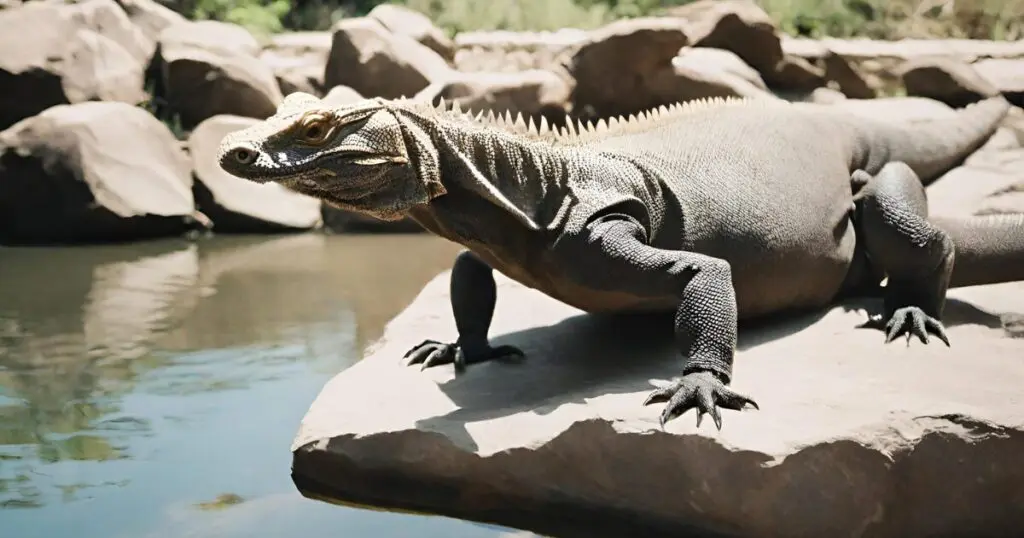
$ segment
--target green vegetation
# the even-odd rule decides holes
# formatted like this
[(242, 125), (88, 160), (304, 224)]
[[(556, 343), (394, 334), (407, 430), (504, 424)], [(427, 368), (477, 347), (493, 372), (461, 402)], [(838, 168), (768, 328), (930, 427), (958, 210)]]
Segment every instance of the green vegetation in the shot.
[[(756, 0), (785, 30), (793, 35), (847, 37), (867, 37), (879, 39), (920, 38), (965, 38), (1011, 40), (1024, 38), (1024, 0)], [(396, 0), (395, 2), (424, 13), (449, 33), (477, 30), (553, 30), (564, 27), (593, 28), (616, 19), (660, 14), (673, 7), (685, 4), (693, 0)], [(187, 0), (179, 3), (179, 9), (197, 19), (211, 18), (241, 24), (260, 34), (285, 30), (324, 30), (340, 18), (365, 14), (381, 0)]]

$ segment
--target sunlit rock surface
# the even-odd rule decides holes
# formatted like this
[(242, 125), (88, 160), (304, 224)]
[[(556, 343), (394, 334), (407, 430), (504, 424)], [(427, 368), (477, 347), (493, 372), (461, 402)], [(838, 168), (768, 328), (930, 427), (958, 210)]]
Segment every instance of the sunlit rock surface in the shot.
[(294, 442), (293, 478), (306, 495), (377, 506), (410, 509), (506, 525), (554, 536), (703, 536), (802, 537), (1011, 536), (1024, 525), (1024, 396), (1024, 315), (1024, 283), (953, 290), (945, 315), (952, 346), (895, 343), (884, 346), (881, 332), (857, 328), (879, 304), (868, 300), (782, 323), (742, 328), (733, 388), (757, 398), (761, 411), (725, 412), (723, 431), (717, 432), (709, 420), (698, 430), (692, 412), (658, 429), (659, 406), (641, 407), (654, 379), (667, 379), (678, 372), (680, 362), (672, 348), (669, 320), (655, 318), (626, 323), (589, 316), (501, 277), (493, 335), (528, 352), (526, 362), (475, 364), (457, 378), (450, 366), (421, 371), (399, 365), (404, 351), (425, 338), (449, 340), (455, 336), (445, 273), (433, 280), (407, 310), (397, 317), (364, 360), (330, 380), (310, 409)]

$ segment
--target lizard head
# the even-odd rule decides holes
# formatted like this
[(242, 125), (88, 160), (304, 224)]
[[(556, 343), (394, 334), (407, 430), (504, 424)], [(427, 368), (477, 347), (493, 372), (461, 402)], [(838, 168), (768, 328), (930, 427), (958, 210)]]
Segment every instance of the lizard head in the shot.
[(426, 133), (414, 123), (406, 120), (399, 105), (380, 99), (370, 99), (343, 106), (332, 106), (311, 95), (297, 92), (286, 97), (274, 115), (259, 123), (227, 135), (221, 142), (218, 157), (221, 168), (232, 175), (258, 183), (276, 182), (291, 190), (314, 197), (334, 206), (370, 215), (383, 220), (398, 220), (413, 206), (426, 203), (444, 193), (439, 174), (437, 152)]

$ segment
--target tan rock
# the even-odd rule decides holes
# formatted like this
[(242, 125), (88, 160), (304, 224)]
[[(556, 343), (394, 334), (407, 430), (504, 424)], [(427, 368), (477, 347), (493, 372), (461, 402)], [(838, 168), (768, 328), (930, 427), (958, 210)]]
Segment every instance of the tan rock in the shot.
[(979, 75), (971, 65), (948, 57), (923, 57), (906, 62), (900, 69), (899, 74), (906, 89), (907, 95), (933, 98), (955, 107), (960, 107), (999, 94), (998, 89)]
[(984, 79), (997, 89), (1011, 102), (1020, 107), (1024, 107), (1024, 58), (1020, 59), (985, 59), (972, 64), (973, 69)]
[(785, 57), (776, 25), (770, 16), (752, 0), (699, 0), (667, 10), (668, 15), (688, 20), (687, 33), (693, 46), (725, 49), (731, 51), (760, 73), (769, 86), (785, 88), (792, 79), (776, 76)]
[(97, 100), (120, 101), (134, 104), (145, 101), (147, 97), (143, 89), (144, 64), (114, 40), (84, 27), (73, 19), (71, 11), (65, 6), (41, 2), (33, 2), (20, 7), (0, 11), (0, 93), (0, 130), (20, 120), (34, 115), (54, 105)]
[(154, 0), (117, 0), (117, 2), (127, 14), (129, 18), (144, 34), (149, 40), (155, 43), (161, 31), (174, 24), (184, 23), (188, 21), (180, 14)]
[(452, 40), (424, 14), (404, 6), (384, 3), (386, 4), (379, 4), (368, 13), (367, 17), (374, 19), (393, 33), (407, 36), (429, 48), (450, 63), (454, 62), (455, 52), (455, 46)]
[(180, 234), (193, 226), (193, 219), (202, 217), (195, 213), (191, 188), (190, 164), (170, 130), (142, 108), (119, 102), (88, 102), (52, 107), (0, 133), (0, 243), (72, 243), (137, 239)]
[(217, 115), (202, 122), (193, 130), (188, 139), (189, 154), (192, 158), (196, 183), (194, 189), (197, 208), (211, 219), (214, 233), (261, 233), (308, 230), (321, 227), (321, 201), (289, 190), (277, 183), (258, 184), (232, 176), (221, 169), (217, 160), (218, 144), (228, 133), (248, 127), (258, 122), (256, 119), (229, 115)]
[(678, 56), (672, 60), (672, 69), (663, 71), (664, 77), (655, 77), (652, 86), (659, 89), (658, 93), (678, 95), (677, 100), (685, 101), (710, 97), (767, 97), (771, 95), (767, 90), (765, 83), (757, 72), (748, 66), (734, 54), (724, 49), (692, 48), (688, 47), (681, 50)]
[(877, 94), (877, 89), (872, 86), (865, 77), (846, 60), (842, 57), (834, 53), (825, 55), (822, 61), (825, 69), (825, 78), (834, 83), (837, 89), (849, 98), (858, 99), (867, 99), (874, 98)]
[[(678, 85), (663, 82), (674, 80), (673, 59), (688, 42), (683, 23), (677, 19), (665, 18), (639, 18), (614, 22), (591, 32), (587, 41), (576, 49), (569, 60), (568, 71), (576, 82), (572, 97), (574, 114), (603, 117), (629, 114), (678, 100)], [(662, 79), (659, 88), (652, 88), (655, 77)]]
[(293, 62), (283, 62), (271, 65), (275, 72), (275, 77), (282, 94), (286, 96), (295, 92), (302, 92), (317, 96), (324, 96), (322, 77), (323, 73), (322, 64), (308, 63), (300, 60)]
[(333, 28), (333, 40), (324, 75), (324, 83), (326, 90), (338, 85), (347, 85), (367, 97), (397, 98), (402, 96), (411, 97), (431, 83), (451, 76), (452, 70), (444, 59), (429, 48), (404, 35), (391, 33), (376, 20), (365, 17), (340, 20)]
[(286, 32), (273, 35), (264, 50), (271, 50), (292, 56), (296, 56), (308, 54), (315, 55), (326, 61), (332, 44), (332, 33), (328, 31), (299, 31), (297, 32)]
[(522, 346), (528, 355), (521, 363), (478, 363), (459, 376), (448, 366), (423, 371), (399, 364), (402, 353), (425, 338), (447, 340), (454, 336), (446, 272), (429, 283), (418, 298), (388, 326), (382, 339), (368, 350), (368, 356), (328, 382), (310, 408), (293, 443), (292, 478), (307, 495), (390, 508), (404, 508), (527, 529), (547, 536), (869, 536), (880, 538), (932, 535), (998, 536), (1020, 524), (1016, 500), (1024, 496), (1024, 473), (1018, 459), (1024, 448), (1023, 339), (1008, 338), (1014, 313), (1024, 304), (1024, 283), (953, 290), (947, 312), (952, 349), (940, 345), (884, 344), (881, 333), (855, 328), (867, 319), (860, 307), (878, 308), (877, 302), (850, 303), (818, 314), (741, 330), (733, 387), (758, 399), (761, 411), (725, 412), (723, 430), (717, 432), (709, 419), (698, 430), (691, 412), (658, 428), (659, 406), (641, 406), (653, 383), (677, 375), (681, 363), (671, 339), (670, 320), (626, 322), (587, 315), (498, 275), (498, 304), (491, 333), (498, 343)]
[(863, 38), (840, 39), (836, 38), (813, 39), (784, 36), (782, 40), (784, 50), (793, 54), (818, 54), (824, 49), (853, 61), (866, 60), (876, 60), (881, 58), (905, 60), (926, 57), (946, 57), (968, 62), (983, 58), (1024, 58), (1024, 40), (1008, 41), (965, 39), (902, 39), (897, 41), (875, 40)]
[(148, 63), (156, 46), (155, 36), (148, 35), (137, 25), (130, 18), (123, 8), (113, 0), (86, 0), (73, 3), (65, 8), (73, 20), (82, 28), (91, 30), (116, 42), (142, 64)]
[(437, 104), (442, 99), (459, 104), (461, 108), (475, 112), (490, 110), (501, 113), (508, 111), (514, 115), (521, 112), (524, 116), (547, 117), (550, 122), (563, 123), (566, 116), (570, 89), (566, 81), (550, 71), (533, 69), (511, 73), (488, 73), (482, 72), (460, 73), (449, 79), (432, 84), (414, 97)]
[(177, 116), (185, 129), (191, 129), (207, 118), (222, 114), (233, 115), (263, 119), (273, 114), (283, 97), (272, 68), (257, 58), (259, 47), (252, 35), (237, 25), (212, 21), (204, 21), (170, 26), (161, 33), (151, 72), (157, 102), (156, 113), (159, 117), (167, 119)]
[(166, 41), (178, 44), (185, 44), (201, 49), (218, 52), (233, 53), (256, 57), (261, 49), (259, 43), (251, 33), (240, 25), (212, 20), (203, 20), (199, 21), (190, 21), (184, 25), (170, 25), (160, 35), (160, 41)]
[(511, 72), (529, 69), (559, 69), (564, 58), (571, 55), (575, 49), (588, 41), (589, 35), (587, 31), (575, 28), (564, 28), (553, 32), (528, 32), (484, 31), (460, 32), (454, 38), (457, 48), (454, 65), (461, 72), (481, 71), (494, 72), (506, 71)]
[(728, 76), (737, 77), (761, 90), (768, 90), (767, 86), (758, 72), (747, 64), (733, 52), (723, 49), (688, 47), (684, 47), (673, 61), (673, 65), (683, 65), (707, 72), (716, 71), (721, 72)]
[(807, 94), (805, 101), (821, 104), (835, 104), (849, 99), (843, 94), (837, 90), (825, 87), (820, 87)]
[(826, 81), (825, 71), (821, 68), (802, 58), (796, 56), (786, 55), (777, 66), (775, 72), (770, 75), (773, 88), (778, 91), (803, 92), (808, 92), (825, 85)]
[(273, 70), (283, 96), (295, 92), (302, 92), (321, 97), (324, 93), (323, 82), (324, 69), (330, 50), (332, 37), (330, 32), (288, 32), (273, 36), (270, 43), (261, 52), (259, 58)]
[(354, 103), (364, 99), (358, 92), (346, 86), (334, 86), (322, 99), (325, 103), (336, 106)]

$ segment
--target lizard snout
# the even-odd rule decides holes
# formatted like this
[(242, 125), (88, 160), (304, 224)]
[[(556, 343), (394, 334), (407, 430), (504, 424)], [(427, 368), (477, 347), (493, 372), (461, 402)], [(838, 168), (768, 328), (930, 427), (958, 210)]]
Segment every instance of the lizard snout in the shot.
[(227, 144), (221, 148), (219, 159), (219, 165), (226, 171), (234, 175), (246, 177), (248, 172), (254, 169), (256, 164), (260, 159), (260, 150), (246, 143)]

